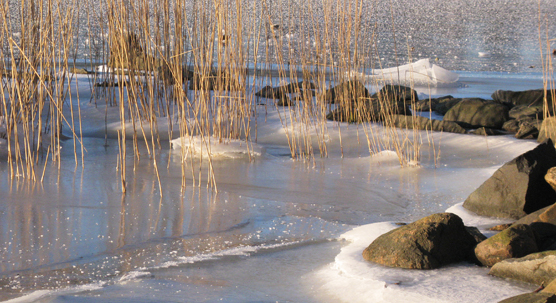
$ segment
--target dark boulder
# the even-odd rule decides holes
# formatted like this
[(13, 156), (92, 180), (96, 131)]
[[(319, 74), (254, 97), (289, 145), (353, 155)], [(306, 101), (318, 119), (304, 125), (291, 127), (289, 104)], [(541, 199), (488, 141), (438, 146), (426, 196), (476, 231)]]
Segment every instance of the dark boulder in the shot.
[(477, 98), (475, 99), (467, 99), (460, 102), (449, 110), (444, 117), (444, 121), (449, 121), (456, 122), (466, 128), (476, 128), (483, 127), (501, 129), (503, 125), (509, 118), (508, 111), (509, 111), (507, 107), (501, 104)]
[(385, 124), (389, 125), (394, 126), (398, 128), (407, 129), (415, 129), (432, 131), (445, 132), (465, 134), (467, 131), (459, 125), (457, 123), (439, 120), (429, 119), (425, 117), (416, 116), (396, 115), (392, 115)]
[(450, 109), (459, 103), (468, 99), (456, 98), (445, 98), (447, 99), (443, 99), (439, 100), (434, 109), (434, 111), (441, 115), (445, 115)]
[(514, 134), (518, 132), (520, 127), (519, 122), (518, 120), (514, 119), (510, 119), (503, 124), (502, 129), (503, 130)]
[(515, 119), (519, 119), (523, 117), (528, 117), (542, 120), (543, 118), (543, 110), (542, 106), (532, 106), (522, 105), (518, 105), (513, 107), (509, 110), (509, 117)]
[(549, 168), (556, 166), (556, 151), (551, 140), (517, 157), (500, 168), (464, 201), (463, 207), (480, 215), (518, 219), (532, 212), (552, 204), (556, 201), (556, 193), (544, 179)]
[(516, 138), (521, 139), (535, 139), (539, 136), (540, 122), (536, 118), (524, 117), (521, 118), (517, 120), (519, 120), (519, 128), (516, 134), (515, 135)]
[(412, 109), (416, 111), (436, 111), (436, 108), (439, 103), (454, 99), (453, 96), (449, 95), (437, 98), (430, 98), (417, 101), (414, 103), (414, 107)]
[(403, 104), (403, 102), (393, 103), (384, 102), (377, 99), (372, 98), (370, 99), (365, 99), (360, 102), (341, 105), (327, 115), (327, 120), (355, 123), (367, 122), (386, 121), (390, 121), (394, 115), (412, 115), (408, 104)]
[(391, 85), (389, 84), (382, 87), (379, 92), (371, 96), (374, 98), (378, 98), (383, 100), (387, 100), (390, 102), (403, 102), (410, 103), (413, 101), (419, 101), (418, 97), (417, 92), (413, 89), (409, 87), (398, 85)]
[(477, 243), (473, 236), (467, 231), (460, 217), (450, 213), (441, 213), (429, 216), (407, 225), (398, 228), (380, 236), (371, 243), (363, 252), (364, 259), (386, 266), (413, 269), (434, 269), (452, 263), (466, 260), (471, 257), (473, 248)]
[(349, 80), (351, 81), (344, 82), (334, 87), (327, 90), (324, 97), (325, 101), (332, 104), (351, 104), (363, 101), (370, 98), (370, 94), (367, 89), (362, 82), (355, 80)]
[(547, 251), (543, 252), (535, 253), (519, 258), (507, 259), (496, 264), (490, 269), (489, 274), (498, 277), (516, 280), (539, 285), (543, 284), (547, 285), (556, 278), (556, 251)]
[(288, 93), (300, 93), (304, 91), (305, 90), (312, 90), (316, 89), (316, 87), (313, 82), (305, 81), (301, 81), (297, 82), (293, 82), (289, 84), (278, 87), (275, 89)]
[[(493, 93), (491, 97), (496, 102), (507, 104), (513, 106), (525, 105), (526, 106), (543, 106), (545, 93), (544, 89), (536, 89), (538, 90), (516, 91), (508, 91), (498, 90)], [(547, 95), (547, 100), (551, 100), (552, 95), (550, 90), (546, 91)]]
[(478, 260), (484, 265), (490, 267), (503, 260), (511, 258), (519, 258), (538, 251), (535, 236), (532, 229), (527, 225), (515, 225), (483, 241), (476, 246), (475, 250), (475, 254)]
[[(504, 135), (504, 133), (496, 129), (483, 127), (479, 127), (481, 128), (478, 128), (469, 132), (471, 134), (483, 136), (495, 136)], [(451, 122), (454, 123), (456, 122)]]

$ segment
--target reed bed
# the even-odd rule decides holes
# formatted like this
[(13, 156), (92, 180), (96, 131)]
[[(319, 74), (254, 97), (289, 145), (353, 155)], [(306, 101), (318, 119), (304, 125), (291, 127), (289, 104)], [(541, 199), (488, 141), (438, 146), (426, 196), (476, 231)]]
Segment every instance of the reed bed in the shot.
[[(0, 66), (2, 74), (2, 114), (10, 147), (8, 159), (11, 175), (37, 180), (36, 166), (44, 153), (54, 161), (60, 161), (60, 142), (64, 127), (73, 137), (77, 164), (80, 137), (73, 129), (81, 129), (79, 109), (73, 109), (69, 82), (77, 53), (84, 53), (90, 70), (96, 70), (98, 63), (105, 62), (104, 72), (90, 75), (91, 82), (104, 85), (91, 85), (93, 103), (105, 106), (105, 111), (118, 111), (120, 122), (117, 138), (119, 147), (118, 166), (122, 192), (126, 191), (127, 171), (133, 167), (128, 161), (132, 154), (134, 166), (143, 156), (140, 152), (143, 145), (160, 181), (159, 168), (172, 164), (158, 163), (162, 138), (200, 139), (204, 153), (194, 156), (194, 147), (181, 144), (182, 188), (190, 181), (194, 187), (203, 184), (216, 189), (211, 144), (226, 144), (234, 140), (242, 140), (248, 149), (257, 141), (258, 118), (271, 111), (278, 112), (292, 157), (313, 164), (316, 157), (328, 157), (332, 132), (337, 130), (343, 155), (342, 131), (356, 128), (361, 145), (366, 146), (371, 155), (386, 149), (398, 152), (401, 166), (418, 162), (423, 139), (417, 131), (395, 129), (392, 118), (398, 113), (391, 106), (391, 95), (383, 94), (372, 100), (369, 94), (361, 94), (361, 86), (376, 91), (389, 81), (371, 81), (353, 76), (373, 68), (382, 68), (376, 39), (385, 35), (365, 12), (367, 3), (354, 0), (295, 1), (195, 0), (132, 1), (114, 0), (23, 0), (19, 6), (16, 1), (3, 2), (0, 7), (3, 13), (1, 34), (3, 57)], [(335, 111), (357, 123), (330, 122), (326, 116)], [(330, 89), (347, 83), (341, 97), (331, 101)], [(168, 133), (163, 136), (159, 130), (160, 120), (168, 124)], [(268, 86), (272, 96), (259, 94), (263, 86)], [(128, 141), (134, 143), (129, 151)], [(394, 27), (390, 35), (396, 37)]]
[[(76, 13), (80, 8), (77, 0), (63, 1), (55, 0), (45, 1), (24, 0), (20, 1), (1, 1), (0, 36), (2, 55), (0, 62), (0, 73), (2, 81), (0, 86), (1, 106), (0, 110), (2, 135), (7, 141), (8, 147), (7, 161), (11, 178), (29, 180), (35, 182), (42, 180), (44, 171), (39, 164), (47, 165), (49, 159), (59, 165), (62, 135), (62, 129), (66, 128), (73, 137), (75, 149), (81, 138), (74, 131), (79, 116), (71, 105), (71, 90), (68, 84), (71, 79), (69, 71), (74, 65), (75, 44), (74, 34), (77, 29)], [(67, 105), (70, 114), (62, 112)], [(75, 153), (76, 166), (78, 162), (77, 153)]]

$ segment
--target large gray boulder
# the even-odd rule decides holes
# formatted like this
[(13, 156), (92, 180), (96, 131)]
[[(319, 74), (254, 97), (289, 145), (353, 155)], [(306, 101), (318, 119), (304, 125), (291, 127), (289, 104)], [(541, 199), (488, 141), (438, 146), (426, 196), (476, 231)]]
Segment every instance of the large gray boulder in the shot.
[(477, 260), (486, 266), (492, 266), (503, 260), (511, 258), (519, 258), (538, 251), (536, 240), (532, 229), (527, 225), (516, 225), (508, 228), (478, 244), (475, 249), (475, 253)]
[(534, 253), (521, 258), (508, 259), (500, 262), (494, 265), (489, 272), (489, 274), (498, 277), (516, 280), (539, 285), (543, 284), (547, 285), (556, 278), (556, 251), (546, 251), (544, 252)]
[(449, 110), (444, 116), (444, 120), (447, 121), (457, 122), (464, 127), (469, 128), (478, 128), (483, 127), (501, 129), (504, 124), (509, 118), (509, 108), (501, 104), (477, 98), (474, 99), (467, 99), (460, 102)]
[(473, 236), (466, 229), (461, 218), (454, 214), (448, 213), (440, 213), (426, 217), (407, 225), (398, 228), (380, 236), (364, 250), (363, 255), (365, 259), (385, 266), (412, 269), (434, 269), (444, 265), (469, 259), (472, 253), (473, 248), (477, 243)]
[(552, 142), (548, 141), (506, 163), (500, 168), (465, 200), (463, 207), (480, 215), (504, 218), (518, 219), (530, 213), (552, 204), (556, 201), (556, 193), (544, 179), (549, 168), (556, 166), (556, 151)]

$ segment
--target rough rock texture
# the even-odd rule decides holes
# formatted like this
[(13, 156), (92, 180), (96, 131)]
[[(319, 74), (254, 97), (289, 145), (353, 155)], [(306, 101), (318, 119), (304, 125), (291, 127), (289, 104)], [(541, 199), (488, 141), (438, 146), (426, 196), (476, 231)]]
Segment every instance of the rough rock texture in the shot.
[(374, 121), (381, 121), (390, 120), (390, 117), (398, 115), (411, 115), (411, 112), (409, 108), (409, 104), (404, 104), (404, 102), (390, 103), (381, 101), (377, 99), (372, 98), (355, 103), (341, 105), (327, 115), (327, 119), (335, 121), (355, 123)]
[(554, 142), (556, 138), (556, 117), (550, 117), (545, 119), (544, 119), (541, 125), (541, 126), (537, 141), (540, 143), (544, 142), (550, 139)]
[(551, 167), (547, 172), (545, 176), (545, 180), (556, 192), (556, 167)]
[(380, 236), (363, 251), (363, 257), (367, 260), (386, 266), (413, 269), (434, 269), (443, 265), (468, 259), (476, 242), (472, 235), (467, 231), (461, 219), (457, 215), (449, 213), (442, 213), (429, 216), (407, 225), (398, 228)]
[(553, 281), (547, 284), (545, 284), (545, 286), (543, 290), (540, 292), (545, 293), (556, 294), (556, 279), (553, 280)]
[(284, 90), (270, 86), (266, 86), (262, 88), (262, 89), (255, 93), (255, 96), (271, 99), (277, 99), (279, 100), (287, 97), (287, 94)]
[(532, 118), (527, 117), (524, 119), (521, 118), (517, 121), (519, 121), (519, 128), (516, 134), (515, 135), (516, 138), (521, 139), (535, 139), (537, 138), (539, 134), (540, 124), (539, 120)]
[(409, 87), (398, 85), (391, 85), (389, 84), (382, 87), (378, 93), (372, 96), (383, 100), (387, 100), (390, 102), (406, 102), (411, 103), (411, 101), (419, 101), (418, 97), (417, 92), (413, 89)]
[(351, 81), (344, 82), (332, 88), (327, 90), (324, 97), (327, 102), (334, 104), (348, 104), (355, 103), (362, 100), (370, 98), (370, 94), (364, 85), (360, 81), (354, 80), (349, 80)]
[(503, 130), (514, 134), (518, 132), (520, 127), (519, 122), (518, 120), (514, 119), (510, 119), (503, 124), (502, 128)]
[(457, 123), (425, 118), (427, 117), (415, 116), (395, 115), (390, 119), (388, 119), (388, 123), (398, 128), (414, 129), (435, 131), (465, 134), (467, 131), (459, 125)]
[(514, 222), (513, 224), (530, 224), (534, 222), (537, 222), (540, 214), (544, 212), (550, 207), (552, 207), (552, 205), (545, 207), (540, 209), (525, 216)]
[(436, 108), (439, 103), (454, 99), (452, 95), (448, 95), (443, 97), (435, 98), (425, 99), (417, 101), (414, 103), (414, 107), (412, 109), (416, 111), (436, 111)]
[(498, 263), (491, 268), (489, 274), (494, 276), (516, 280), (540, 285), (543, 283), (547, 285), (556, 278), (556, 251), (546, 251), (544, 252), (536, 253), (517, 259), (508, 259)]
[(460, 102), (449, 110), (444, 116), (444, 120), (447, 121), (457, 122), (464, 127), (469, 128), (476, 128), (483, 127), (501, 129), (505, 122), (509, 119), (509, 108), (501, 104), (477, 98), (475, 99), (467, 99)]
[(515, 119), (519, 119), (525, 116), (525, 117), (529, 117), (537, 119), (542, 119), (543, 117), (543, 110), (542, 106), (532, 106), (522, 105), (519, 105), (512, 107), (509, 112), (509, 117)]
[[(522, 105), (529, 106), (543, 106), (544, 95), (545, 93), (543, 89), (537, 89), (539, 90), (515, 91), (508, 91), (498, 90), (493, 93), (491, 97), (496, 102), (504, 103), (509, 104), (516, 106)], [(550, 91), (547, 91), (548, 97), (550, 100), (551, 93)]]
[(277, 89), (288, 93), (295, 93), (302, 92), (305, 90), (314, 90), (316, 87), (312, 82), (308, 81), (300, 81), (298, 82), (293, 82), (289, 84), (278, 87)]
[(498, 303), (556, 303), (556, 295), (548, 293), (527, 293), (521, 295), (515, 296), (501, 301)]
[(498, 130), (490, 128), (482, 127), (478, 128), (469, 132), (471, 134), (483, 136), (493, 136), (504, 135), (504, 133)]
[(468, 99), (456, 98), (446, 98), (448, 99), (439, 100), (438, 104), (435, 106), (434, 111), (438, 113), (439, 114), (444, 115), (453, 107), (459, 103)]
[(477, 244), (487, 239), (487, 237), (483, 234), (480, 231), (477, 227), (466, 227), (466, 229), (474, 238)]
[(515, 225), (483, 241), (476, 246), (475, 250), (475, 254), (478, 260), (484, 265), (490, 267), (503, 260), (511, 258), (519, 258), (538, 251), (536, 240), (532, 229), (527, 225)]
[(548, 141), (547, 143), (541, 144), (534, 149), (519, 156), (504, 165), (499, 169), (465, 200), (463, 206), (467, 209), (480, 215), (518, 219), (532, 212), (552, 204), (556, 201), (556, 193), (544, 179), (549, 168), (556, 166), (556, 151), (552, 142)]

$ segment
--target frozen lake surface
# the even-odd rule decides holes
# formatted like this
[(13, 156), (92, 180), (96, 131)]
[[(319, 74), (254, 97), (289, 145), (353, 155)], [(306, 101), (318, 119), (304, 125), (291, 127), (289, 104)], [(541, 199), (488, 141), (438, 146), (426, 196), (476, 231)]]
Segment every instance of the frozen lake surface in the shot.
[[(489, 302), (530, 290), (530, 286), (517, 284), (485, 276), (488, 270), (467, 264), (455, 265), (444, 269), (422, 272), (387, 269), (364, 262), (360, 251), (382, 232), (392, 229), (390, 222), (407, 222), (457, 206), (453, 211), (462, 214), (468, 224), (484, 228), (499, 222), (466, 214), (458, 205), (503, 163), (536, 146), (535, 141), (517, 140), (510, 136), (492, 137), (438, 133), (419, 133), (423, 138), (420, 166), (402, 168), (394, 151), (386, 151), (370, 156), (366, 145), (357, 142), (363, 134), (357, 125), (342, 125), (343, 159), (335, 124), (330, 122), (329, 157), (313, 161), (292, 160), (277, 113), (260, 111), (258, 140), (254, 145), (259, 152), (251, 162), (246, 154), (238, 153), (238, 146), (223, 146), (213, 162), (218, 188), (218, 195), (205, 187), (188, 186), (184, 194), (180, 195), (181, 177), (180, 154), (165, 140), (157, 154), (164, 195), (160, 195), (152, 161), (146, 158), (139, 161), (128, 160), (128, 192), (122, 196), (117, 169), (118, 144), (115, 139), (104, 140), (104, 108), (90, 104), (86, 96), (88, 85), (80, 89), (86, 153), (84, 167), (75, 166), (71, 139), (64, 146), (60, 171), (49, 165), (43, 184), (32, 185), (8, 180), (6, 164), (2, 166), (0, 217), (0, 269), (2, 274), (0, 298), (12, 302), (212, 302), (339, 302), (471, 302), (465, 294), (474, 291), (473, 302)], [(459, 96), (483, 96), (498, 88), (534, 88), (542, 85), (541, 74), (462, 73), (460, 87), (444, 88), (438, 93)], [(436, 150), (429, 146), (427, 139), (435, 142)], [(80, 76), (77, 81), (86, 82), (86, 77)]]
[[(218, 194), (203, 186), (188, 186), (184, 193), (180, 192), (182, 180), (180, 154), (165, 139), (156, 154), (163, 192), (161, 196), (153, 164), (143, 146), (141, 161), (128, 156), (127, 193), (122, 195), (117, 167), (118, 141), (113, 135), (105, 142), (104, 106), (89, 104), (90, 89), (85, 76), (78, 76), (86, 153), (83, 166), (75, 164), (72, 140), (64, 142), (61, 167), (47, 166), (44, 181), (38, 185), (10, 180), (5, 160), (0, 165), (0, 300), (14, 302), (496, 302), (506, 297), (534, 290), (531, 286), (488, 277), (486, 269), (467, 264), (458, 264), (437, 270), (419, 272), (385, 268), (362, 261), (361, 251), (378, 235), (391, 229), (396, 222), (410, 222), (430, 214), (448, 210), (460, 214), (466, 223), (483, 229), (500, 222), (467, 214), (459, 204), (501, 165), (537, 145), (534, 141), (516, 139), (510, 136), (488, 137), (440, 133), (418, 133), (423, 143), (419, 167), (401, 167), (394, 151), (387, 151), (370, 156), (359, 125), (341, 125), (343, 151), (340, 146), (337, 124), (329, 122), (328, 158), (317, 158), (313, 161), (292, 160), (277, 111), (259, 110), (256, 154), (253, 160), (240, 152), (241, 145), (219, 146), (221, 153), (213, 158)], [(392, 52), (392, 28), (387, 25), (392, 15), (387, 3), (375, 2), (376, 19), (369, 17), (369, 27), (378, 22), (381, 33), (378, 48), (385, 68), (408, 59), (407, 47), (414, 47), (412, 59), (431, 58), (444, 68), (457, 71), (460, 76), (457, 87), (416, 88), (420, 96), (489, 97), (496, 89), (521, 90), (542, 88), (543, 82), (538, 36), (538, 1), (392, 1), (399, 47), (405, 51)], [(540, 0), (542, 13), (553, 17), (556, 9), (550, 0)], [(111, 135), (118, 123), (117, 116), (109, 116)], [(554, 17), (546, 22), (550, 33), (556, 32)]]

